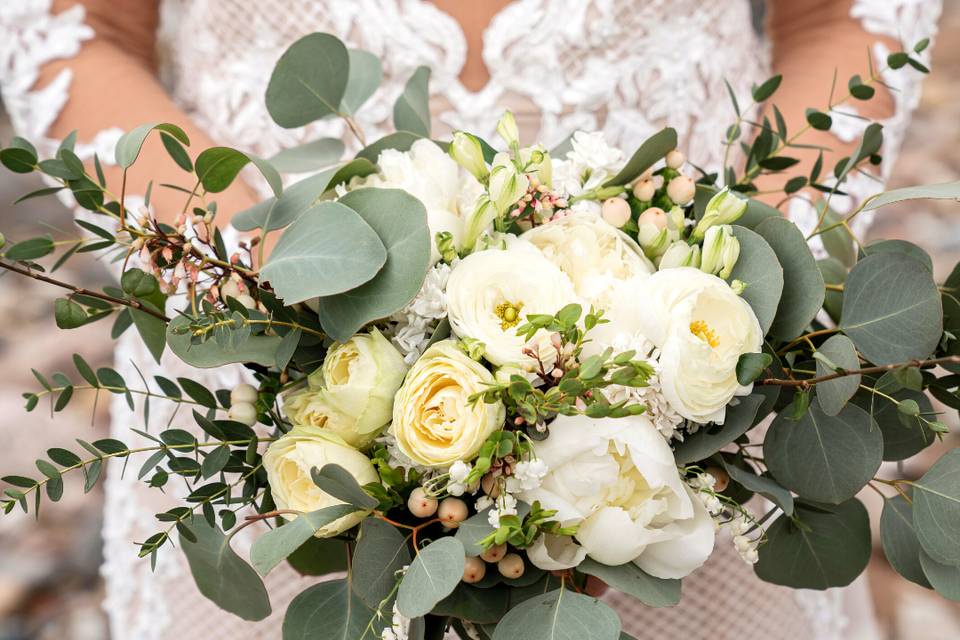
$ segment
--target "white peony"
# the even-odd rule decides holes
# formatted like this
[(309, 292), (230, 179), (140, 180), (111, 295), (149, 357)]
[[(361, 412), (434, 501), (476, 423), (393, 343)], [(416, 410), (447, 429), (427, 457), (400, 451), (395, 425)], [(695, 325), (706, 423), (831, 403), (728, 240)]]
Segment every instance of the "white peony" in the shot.
[[(530, 243), (518, 239), (505, 250), (490, 249), (471, 254), (454, 267), (447, 284), (448, 317), (457, 336), (471, 338), (485, 344), (484, 358), (496, 365), (516, 365), (529, 370), (537, 366), (536, 360), (522, 353), (527, 341), (515, 331), (528, 314), (554, 314), (566, 305), (578, 300), (569, 278)], [(544, 361), (550, 361), (556, 354), (543, 331), (534, 338)]]
[(652, 274), (655, 269), (634, 240), (599, 217), (589, 213), (575, 213), (554, 220), (525, 232), (521, 237), (539, 248), (544, 256), (562, 270), (570, 279), (578, 296), (602, 309), (608, 305), (610, 292), (618, 283), (636, 276)]
[(431, 140), (416, 140), (408, 152), (389, 149), (382, 151), (377, 161), (381, 172), (362, 181), (364, 186), (403, 189), (421, 201), (427, 210), (431, 239), (431, 256), (434, 263), (440, 258), (433, 239), (438, 232), (450, 232), (456, 245), (460, 246), (467, 217), (473, 212), (477, 198), (483, 193), (483, 188), (473, 176), (462, 170), (454, 160)]
[(606, 317), (611, 322), (596, 328), (598, 342), (617, 333), (644, 336), (660, 350), (660, 384), (663, 395), (678, 413), (689, 420), (700, 423), (724, 421), (727, 406), (734, 396), (750, 394), (752, 386), (740, 386), (736, 376), (736, 366), (741, 354), (761, 351), (763, 334), (756, 316), (748, 303), (734, 293), (724, 280), (690, 266), (662, 270), (649, 277), (628, 282), (616, 292), (615, 300)]
[[(632, 562), (651, 575), (663, 578), (682, 578), (703, 564), (714, 548), (714, 526), (709, 514), (694, 493), (681, 479), (669, 446), (647, 418), (642, 415), (616, 419), (592, 419), (582, 416), (560, 416), (551, 423), (549, 438), (533, 443), (536, 456), (545, 462), (549, 470), (538, 488), (517, 495), (525, 502), (539, 501), (544, 508), (557, 510), (556, 518), (566, 526), (577, 525), (575, 540), (589, 557), (603, 564), (616, 565)], [(553, 538), (541, 541), (530, 554), (531, 561), (547, 570), (557, 570), (578, 564), (583, 554), (569, 542)]]

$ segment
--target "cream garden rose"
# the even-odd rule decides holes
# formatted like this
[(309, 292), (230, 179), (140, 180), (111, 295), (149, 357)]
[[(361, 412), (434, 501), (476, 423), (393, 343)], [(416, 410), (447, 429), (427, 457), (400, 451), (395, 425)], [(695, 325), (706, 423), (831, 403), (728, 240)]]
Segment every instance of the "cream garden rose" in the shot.
[(535, 455), (550, 469), (538, 488), (517, 495), (525, 502), (539, 501), (544, 508), (557, 510), (556, 518), (566, 526), (578, 526), (574, 541), (554, 537), (541, 539), (530, 551), (531, 561), (548, 571), (576, 566), (585, 555), (603, 564), (616, 565), (632, 562), (651, 575), (662, 578), (682, 578), (703, 564), (712, 551), (714, 543), (714, 524), (702, 503), (680, 477), (672, 452), (664, 439), (648, 419), (641, 415), (624, 418), (591, 419), (583, 416), (559, 416), (550, 425), (549, 438), (534, 443)]
[[(522, 353), (527, 341), (515, 331), (527, 314), (554, 314), (566, 305), (579, 301), (570, 278), (529, 242), (521, 240), (510, 243), (506, 250), (491, 249), (474, 253), (455, 265), (447, 284), (448, 314), (452, 328), (459, 337), (468, 337), (484, 344), (484, 358), (496, 365), (516, 365), (531, 370), (537, 365), (536, 360)], [(545, 333), (534, 338), (544, 360), (552, 359), (555, 353)]]
[[(269, 445), (263, 456), (263, 464), (277, 509), (309, 512), (344, 503), (321, 490), (312, 480), (310, 471), (314, 468), (322, 469), (327, 463), (335, 463), (351, 474), (361, 486), (378, 480), (378, 474), (367, 456), (358, 451), (339, 438), (321, 429), (310, 426), (296, 426), (291, 431)], [(334, 536), (353, 527), (365, 517), (366, 512), (357, 511), (334, 521), (320, 529), (316, 535), (321, 538)], [(297, 516), (283, 514), (284, 519), (291, 520)]]
[(374, 439), (391, 420), (395, 393), (399, 389), (408, 368), (401, 353), (375, 328), (370, 333), (357, 335), (346, 342), (333, 346), (327, 353), (322, 367), (308, 377), (309, 388), (290, 395), (284, 402), (284, 410), (291, 422), (322, 428), (337, 435), (353, 446), (364, 447)]
[(493, 375), (484, 367), (461, 351), (454, 340), (444, 340), (430, 346), (413, 366), (396, 396), (392, 424), (389, 431), (394, 437), (400, 451), (413, 462), (426, 467), (445, 468), (456, 462), (472, 459), (490, 434), (502, 426), (505, 416), (505, 409), (502, 403), (488, 404), (482, 401), (470, 402), (469, 397), (485, 390), (494, 380)]
[(521, 237), (540, 249), (544, 256), (558, 267), (570, 278), (577, 295), (585, 301), (601, 308), (607, 306), (609, 294), (616, 284), (632, 277), (651, 274), (656, 270), (634, 240), (596, 215), (588, 212), (578, 212), (552, 221), (524, 232)]

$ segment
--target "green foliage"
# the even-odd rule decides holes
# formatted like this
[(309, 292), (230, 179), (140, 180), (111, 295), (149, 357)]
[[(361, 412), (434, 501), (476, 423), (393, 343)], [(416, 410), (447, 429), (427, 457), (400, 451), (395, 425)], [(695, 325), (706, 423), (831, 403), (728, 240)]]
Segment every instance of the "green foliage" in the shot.
[(626, 184), (632, 181), (677, 147), (677, 131), (669, 127), (660, 131), (644, 141), (641, 145), (633, 154), (622, 169), (614, 176), (605, 182), (604, 186), (617, 186)]
[(200, 153), (196, 160), (196, 173), (200, 182), (207, 191), (213, 193), (218, 193), (227, 189), (244, 167), (251, 163), (255, 165), (270, 186), (275, 196), (279, 196), (283, 192), (282, 182), (279, 174), (272, 164), (256, 156), (227, 147), (212, 147)]
[[(197, 318), (186, 316), (177, 316), (167, 326), (166, 343), (177, 356), (189, 365), (200, 368), (214, 368), (233, 363), (254, 363), (271, 367), (275, 362), (275, 355), (282, 341), (280, 337), (271, 335), (251, 334), (244, 339), (225, 345), (215, 339), (195, 340), (191, 329), (199, 322), (219, 322), (223, 320), (220, 316), (201, 316)], [(229, 327), (236, 328), (235, 323), (243, 324), (242, 321), (237, 321)]]
[(775, 252), (763, 237), (757, 233), (739, 225), (732, 225), (733, 232), (740, 244), (740, 255), (728, 281), (742, 281), (746, 286), (742, 294), (743, 299), (749, 303), (758, 319), (762, 331), (766, 334), (773, 324), (784, 288), (784, 270), (779, 261)]
[(427, 66), (419, 66), (408, 80), (403, 91), (394, 105), (393, 114), (394, 125), (397, 131), (407, 131), (419, 136), (430, 137), (429, 80), (431, 71)]
[(741, 397), (737, 405), (727, 407), (724, 424), (706, 425), (702, 426), (698, 431), (685, 437), (684, 441), (675, 446), (675, 456), (677, 464), (682, 465), (690, 464), (710, 457), (741, 436), (754, 425), (760, 407), (764, 401), (764, 396), (759, 393), (754, 393), (749, 396)]
[(336, 572), (345, 572), (348, 567), (348, 544), (341, 540), (333, 539), (310, 538), (286, 559), (293, 569), (302, 575), (309, 576), (321, 576)]
[(721, 459), (723, 467), (727, 472), (731, 479), (750, 491), (762, 495), (780, 508), (786, 516), (791, 516), (794, 511), (794, 499), (790, 492), (779, 485), (766, 475), (757, 475), (746, 469)]
[(952, 449), (945, 454), (918, 480), (913, 483), (913, 519), (919, 541), (924, 551), (936, 562), (955, 566), (960, 565), (960, 501), (960, 449)]
[[(306, 589), (293, 599), (287, 609), (282, 626), (282, 640), (312, 640), (322, 633), (322, 637), (332, 640), (358, 640), (365, 636), (375, 638), (379, 637), (381, 624), (376, 615), (362, 603), (352, 589), (348, 578), (319, 583)], [(373, 625), (373, 634), (368, 629), (368, 625)]]
[(267, 109), (274, 121), (283, 128), (296, 128), (325, 117), (338, 114), (338, 109), (345, 95), (350, 74), (350, 60), (348, 50), (340, 40), (330, 34), (312, 33), (294, 42), (279, 59), (271, 75), (266, 94)]
[(774, 358), (770, 354), (764, 353), (746, 353), (741, 355), (737, 362), (736, 372), (738, 383), (745, 386), (752, 383), (761, 377), (766, 369), (772, 364)]
[(960, 566), (943, 564), (934, 560), (925, 552), (921, 548), (920, 553), (920, 564), (925, 576), (933, 588), (942, 596), (954, 601), (960, 601)]
[[(380, 519), (368, 518), (361, 523), (359, 536), (353, 562), (353, 588), (358, 597), (371, 609), (377, 609), (394, 594), (398, 580), (398, 572), (411, 563), (411, 559), (407, 538), (396, 528)], [(388, 610), (392, 609), (392, 604), (384, 608)]]
[[(856, 370), (860, 367), (860, 362), (854, 346), (850, 339), (842, 335), (834, 335), (821, 345), (815, 355), (819, 354), (823, 357), (817, 359), (816, 372), (817, 378), (832, 374)], [(836, 416), (859, 389), (861, 376), (857, 374), (846, 376), (823, 382), (817, 384), (817, 396), (824, 413), (830, 416)]]
[(284, 173), (301, 173), (323, 169), (335, 164), (343, 154), (344, 148), (343, 142), (337, 138), (323, 138), (283, 150), (266, 160), (278, 171)]
[(357, 159), (365, 159), (372, 163), (377, 162), (380, 155), (385, 149), (393, 149), (399, 151), (408, 151), (416, 141), (424, 137), (408, 131), (398, 131), (387, 135), (362, 149), (357, 155)]
[(290, 186), (278, 197), (272, 197), (259, 203), (255, 206), (241, 212), (231, 218), (231, 224), (240, 231), (251, 231), (259, 228), (268, 232), (286, 227), (316, 203), (330, 187), (330, 181), (338, 171), (335, 167), (303, 179)]
[(342, 467), (333, 463), (328, 463), (322, 469), (312, 468), (311, 477), (314, 483), (323, 491), (333, 497), (343, 501), (357, 510), (369, 510), (377, 507), (377, 500), (364, 491), (359, 485), (351, 474)]
[(161, 136), (165, 140), (169, 137), (184, 145), (189, 146), (190, 142), (185, 132), (179, 126), (169, 123), (148, 123), (139, 126), (121, 136), (115, 147), (115, 163), (125, 170), (130, 168), (138, 158), (143, 144), (148, 135), (154, 130), (158, 131)]
[(924, 573), (920, 559), (921, 551), (913, 521), (913, 506), (904, 496), (898, 495), (885, 500), (880, 522), (880, 536), (885, 556), (892, 566), (899, 574), (912, 582), (928, 588), (930, 584)]
[(620, 636), (620, 620), (615, 612), (597, 599), (562, 588), (531, 598), (511, 609), (497, 625), (492, 640), (610, 640)]
[(45, 235), (18, 242), (13, 244), (3, 252), (3, 257), (12, 261), (30, 261), (38, 259), (50, 254), (55, 250), (54, 240), (49, 235)]
[[(885, 391), (883, 395), (871, 392), (861, 393), (854, 397), (853, 402), (870, 413), (879, 427), (883, 437), (883, 460), (888, 461), (905, 460), (920, 452), (936, 440), (936, 433), (931, 429), (929, 416), (934, 416), (933, 407), (929, 399), (923, 392), (907, 389)], [(906, 415), (898, 409), (904, 403), (910, 403), (917, 408), (917, 415)], [(878, 391), (881, 385), (879, 381), (876, 385)]]
[(250, 556), (252, 565), (260, 575), (265, 576), (274, 568), (312, 537), (323, 527), (354, 512), (356, 508), (350, 505), (335, 505), (315, 511), (301, 514), (291, 521), (281, 526), (274, 528), (260, 536), (251, 547)]
[(438, 603), (449, 595), (460, 582), (463, 575), (465, 560), (464, 546), (454, 537), (447, 536), (439, 538), (419, 551), (407, 571), (400, 585), (397, 596), (397, 608), (405, 617), (412, 618), (423, 616), (431, 611)]
[(353, 114), (372, 96), (381, 83), (383, 75), (382, 64), (376, 56), (366, 51), (352, 48), (348, 50), (349, 62), (349, 75), (347, 85), (340, 106), (340, 111), (344, 113)]
[(646, 573), (633, 563), (614, 566), (602, 564), (587, 557), (577, 568), (579, 572), (594, 576), (620, 592), (631, 596), (637, 599), (645, 605), (652, 607), (667, 607), (679, 604), (681, 592), (681, 581), (677, 579), (665, 579), (653, 577)]
[(0, 163), (14, 173), (30, 173), (37, 168), (37, 149), (28, 141), (18, 136), (14, 136), (10, 141), (10, 146), (5, 149), (0, 150)]

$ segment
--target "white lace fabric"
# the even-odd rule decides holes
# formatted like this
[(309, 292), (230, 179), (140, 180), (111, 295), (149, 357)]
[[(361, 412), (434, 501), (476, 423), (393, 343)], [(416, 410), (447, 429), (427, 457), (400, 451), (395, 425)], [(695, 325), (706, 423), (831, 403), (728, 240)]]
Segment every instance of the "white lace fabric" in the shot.
[[(769, 75), (768, 44), (753, 31), (748, 0), (647, 0), (516, 0), (500, 11), (483, 34), (483, 57), (491, 79), (480, 91), (468, 91), (457, 78), (466, 58), (466, 38), (457, 22), (426, 0), (356, 0), (336, 3), (305, 0), (164, 0), (158, 37), (162, 77), (175, 101), (218, 142), (268, 156), (283, 148), (322, 136), (347, 137), (342, 124), (332, 119), (289, 131), (274, 125), (264, 107), (263, 96), (273, 64), (290, 42), (312, 31), (332, 32), (352, 46), (368, 49), (384, 61), (384, 82), (358, 116), (369, 141), (389, 132), (393, 103), (413, 69), (422, 64), (431, 67), (431, 109), (438, 137), (460, 127), (492, 140), (497, 115), (506, 107), (515, 112), (525, 140), (556, 144), (576, 129), (602, 130), (611, 142), (628, 150), (665, 124), (675, 127), (689, 157), (702, 167), (717, 168), (722, 162), (720, 141), (730, 116), (724, 78), (740, 96)], [(123, 477), (117, 464), (108, 473), (104, 537), (108, 611), (114, 640), (278, 638), (286, 603), (309, 582), (281, 566), (267, 579), (275, 614), (261, 623), (248, 623), (223, 613), (197, 593), (179, 550), (165, 549), (154, 574), (132, 544), (159, 530), (154, 514), (172, 506), (175, 500), (137, 482), (133, 464)], [(709, 636), (745, 640), (785, 636), (823, 640), (871, 637), (870, 613), (849, 613), (849, 601), (865, 597), (863, 591), (796, 592), (762, 583), (723, 539), (707, 566), (684, 581), (684, 599), (678, 608), (651, 610), (611, 594), (628, 631), (640, 640)], [(41, 66), (53, 60), (72, 58), (93, 35), (80, 6), (52, 16), (49, 0), (6, 0), (0, 3), (0, 91), (17, 131), (51, 153), (58, 143), (45, 135), (68, 99), (72, 73), (67, 68), (41, 89), (34, 88)], [(872, 33), (901, 39), (906, 45), (934, 34), (941, 0), (855, 0), (852, 13)], [(129, 380), (138, 380), (134, 361), (148, 378), (157, 373), (193, 377), (213, 388), (232, 386), (242, 374), (236, 369), (197, 372), (169, 355), (157, 366), (132, 331), (118, 343), (117, 368)], [(886, 122), (883, 178), (887, 178), (919, 94), (919, 74), (899, 72), (883, 78), (895, 87), (896, 114)], [(77, 146), (80, 157), (108, 160), (120, 131), (112, 128)], [(140, 441), (128, 428), (140, 425), (119, 396), (113, 404), (113, 435), (131, 444)], [(880, 188), (860, 177), (851, 192), (863, 196)], [(800, 226), (812, 226), (809, 210), (791, 209)], [(253, 535), (237, 539), (238, 552), (244, 553)], [(155, 404), (153, 425), (166, 422)], [(846, 624), (858, 617), (868, 623), (861, 628)], [(193, 422), (184, 410), (177, 427)], [(885, 59), (884, 45), (877, 43), (877, 55)]]

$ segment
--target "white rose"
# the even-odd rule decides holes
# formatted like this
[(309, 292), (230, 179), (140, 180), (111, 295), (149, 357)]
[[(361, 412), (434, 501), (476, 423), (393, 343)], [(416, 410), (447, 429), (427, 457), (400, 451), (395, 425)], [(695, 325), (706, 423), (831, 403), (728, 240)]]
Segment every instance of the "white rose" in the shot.
[(629, 282), (616, 291), (615, 300), (607, 316), (610, 322), (597, 328), (608, 334), (616, 332), (644, 336), (660, 349), (660, 382), (663, 395), (674, 409), (685, 418), (700, 423), (724, 421), (727, 406), (734, 396), (750, 394), (752, 386), (740, 386), (736, 376), (736, 366), (741, 354), (761, 351), (763, 334), (756, 316), (748, 303), (734, 293), (724, 280), (691, 267), (663, 269), (650, 277)]
[(375, 329), (368, 334), (359, 334), (344, 343), (334, 345), (327, 353), (322, 367), (309, 376), (310, 388), (292, 394), (284, 400), (284, 409), (293, 424), (306, 424), (332, 431), (353, 446), (364, 447), (372, 441), (391, 420), (394, 396), (401, 384), (408, 368), (401, 353)]
[(540, 249), (544, 256), (562, 270), (570, 279), (578, 296), (602, 309), (607, 306), (609, 293), (616, 284), (635, 276), (652, 274), (655, 270), (635, 241), (597, 216), (587, 213), (575, 213), (535, 227), (520, 236)]
[[(298, 426), (270, 444), (263, 456), (263, 464), (275, 503), (280, 510), (292, 510), (306, 513), (344, 503), (321, 490), (311, 479), (312, 468), (322, 469), (327, 463), (335, 463), (351, 474), (361, 486), (378, 480), (377, 472), (367, 457), (338, 438), (314, 427)], [(351, 528), (360, 522), (367, 514), (359, 511), (343, 517), (321, 528), (316, 535), (321, 538), (334, 536)], [(284, 514), (284, 518), (290, 520), (296, 517)]]
[(415, 141), (409, 151), (404, 152), (393, 149), (383, 150), (378, 159), (380, 174), (367, 178), (363, 185), (384, 188), (398, 188), (406, 191), (422, 202), (427, 210), (431, 239), (431, 254), (433, 263), (440, 259), (433, 240), (436, 234), (442, 232), (450, 232), (457, 246), (461, 243), (466, 217), (473, 212), (476, 200), (484, 191), (479, 182), (466, 171), (462, 171), (457, 163), (435, 143), (426, 139)]
[[(529, 370), (537, 366), (536, 360), (522, 354), (526, 341), (515, 331), (528, 314), (555, 314), (566, 305), (578, 300), (569, 278), (530, 243), (518, 239), (505, 250), (490, 249), (471, 254), (454, 267), (447, 284), (448, 315), (452, 328), (458, 336), (471, 338), (482, 342), (485, 347), (484, 357), (490, 362), (497, 365), (513, 364)], [(555, 351), (550, 345), (547, 334), (542, 332), (534, 338), (540, 350), (541, 358), (545, 361), (555, 357)]]
[(403, 454), (417, 464), (430, 467), (448, 467), (456, 462), (472, 459), (492, 432), (502, 427), (506, 410), (501, 403), (470, 402), (470, 397), (486, 390), (494, 380), (493, 375), (484, 367), (464, 354), (453, 340), (445, 340), (432, 345), (412, 367), (396, 397), (392, 424), (390, 430)]
[[(617, 565), (632, 562), (651, 575), (663, 578), (682, 578), (703, 564), (712, 551), (714, 543), (714, 525), (706, 509), (680, 477), (671, 449), (650, 421), (643, 415), (624, 418), (589, 419), (583, 416), (559, 416), (550, 425), (549, 437), (533, 444), (536, 455), (550, 468), (540, 487), (517, 495), (525, 502), (539, 501), (544, 508), (557, 510), (556, 518), (566, 526), (577, 525), (575, 539), (589, 557), (604, 564)], [(530, 554), (531, 561), (552, 570), (573, 566), (582, 559), (582, 554), (562, 540), (547, 539)]]

